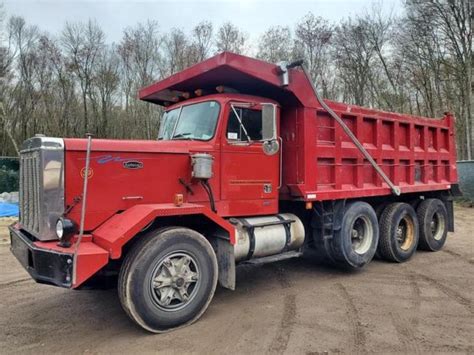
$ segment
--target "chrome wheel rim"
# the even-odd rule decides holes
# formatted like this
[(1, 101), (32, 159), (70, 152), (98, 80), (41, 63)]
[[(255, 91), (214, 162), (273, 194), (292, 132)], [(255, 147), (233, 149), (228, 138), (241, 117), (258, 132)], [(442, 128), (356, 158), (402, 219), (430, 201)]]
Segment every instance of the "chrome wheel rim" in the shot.
[(373, 236), (373, 229), (371, 224), (368, 218), (364, 216), (359, 216), (354, 222), (351, 229), (351, 236), (352, 248), (357, 254), (362, 255), (366, 253), (370, 248), (372, 242)]
[(192, 301), (195, 296), (200, 285), (200, 271), (197, 263), (194, 257), (188, 253), (183, 251), (179, 251), (170, 253), (161, 259), (154, 268), (150, 282), (150, 290), (153, 301), (157, 307), (165, 311), (177, 311), (183, 308)]

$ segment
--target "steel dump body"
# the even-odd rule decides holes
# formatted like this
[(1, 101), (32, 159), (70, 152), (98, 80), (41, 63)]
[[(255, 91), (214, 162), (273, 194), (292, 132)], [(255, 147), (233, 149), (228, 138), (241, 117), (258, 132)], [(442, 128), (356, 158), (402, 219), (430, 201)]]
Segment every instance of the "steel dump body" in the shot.
[[(197, 89), (214, 90), (217, 85), (224, 85), (237, 90), (241, 93), (269, 98), (278, 102), (281, 108), (280, 123), (280, 133), (282, 145), (282, 186), (280, 190), (280, 199), (313, 201), (389, 195), (390, 189), (335, 120), (319, 104), (302, 70), (290, 69), (290, 84), (282, 88), (277, 65), (230, 53), (225, 52), (187, 69), (140, 91), (140, 99), (160, 104), (170, 103), (173, 97), (184, 92), (193, 92)], [(451, 184), (457, 182), (454, 124), (454, 117), (447, 114), (441, 120), (387, 112), (334, 102), (325, 102), (338, 114), (394, 184), (404, 193), (451, 189)]]
[[(439, 120), (400, 115), (331, 102), (326, 102), (339, 115), (394, 184), (399, 187), (402, 193), (451, 189), (451, 184), (457, 181), (453, 126), (455, 121), (450, 114)], [(391, 194), (391, 190), (376, 172), (335, 120), (323, 109), (305, 108), (297, 111), (296, 119), (286, 121), (282, 115), (283, 161), (283, 180), (289, 188), (287, 197), (301, 197), (306, 200), (327, 200)]]

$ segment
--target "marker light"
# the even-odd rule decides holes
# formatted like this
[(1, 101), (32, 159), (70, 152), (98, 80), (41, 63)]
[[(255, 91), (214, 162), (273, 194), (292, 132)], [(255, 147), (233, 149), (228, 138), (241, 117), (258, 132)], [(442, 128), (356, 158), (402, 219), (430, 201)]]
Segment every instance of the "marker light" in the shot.
[(174, 202), (175, 206), (180, 207), (184, 202), (184, 198), (183, 194), (175, 194), (174, 197)]

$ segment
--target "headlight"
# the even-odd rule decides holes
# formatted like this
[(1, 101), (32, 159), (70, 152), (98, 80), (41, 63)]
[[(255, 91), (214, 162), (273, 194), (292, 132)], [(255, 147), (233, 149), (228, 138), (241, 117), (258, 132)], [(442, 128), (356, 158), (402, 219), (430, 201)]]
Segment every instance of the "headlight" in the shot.
[(66, 218), (59, 218), (56, 223), (56, 234), (60, 241), (59, 246), (63, 247), (67, 247), (66, 248), (71, 246), (71, 240), (74, 235), (77, 231), (76, 224), (72, 221)]
[(64, 224), (62, 219), (59, 219), (56, 224), (56, 234), (60, 240), (61, 240), (64, 234)]

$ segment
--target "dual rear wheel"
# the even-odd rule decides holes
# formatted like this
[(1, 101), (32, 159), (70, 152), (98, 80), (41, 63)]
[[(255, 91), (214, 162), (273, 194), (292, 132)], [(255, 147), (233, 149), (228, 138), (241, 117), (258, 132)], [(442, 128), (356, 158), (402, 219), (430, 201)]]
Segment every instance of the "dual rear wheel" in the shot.
[(444, 203), (438, 199), (426, 199), (419, 203), (416, 209), (410, 204), (401, 202), (390, 203), (381, 205), (375, 210), (367, 203), (359, 201), (349, 203), (345, 206), (340, 227), (334, 231), (332, 238), (322, 238), (319, 246), (327, 260), (336, 265), (351, 268), (360, 268), (370, 262), (375, 255), (380, 258), (388, 261), (401, 263), (410, 259), (418, 248), (423, 250), (436, 251), (441, 249), (446, 241), (448, 221), (447, 211)]
[(378, 248), (378, 253), (382, 259), (394, 262), (403, 262), (411, 258), (415, 252), (418, 244), (419, 236), (419, 228), (417, 216), (413, 207), (406, 203), (392, 203), (387, 206), (382, 213), (379, 220), (380, 234), (380, 238)]
[(417, 206), (416, 211), (410, 204), (404, 203), (393, 203), (386, 206), (379, 217), (380, 237), (377, 253), (383, 259), (394, 262), (404, 262), (411, 258), (415, 252), (417, 248), (429, 251), (437, 251), (443, 248), (446, 241), (448, 229), (448, 216), (446, 206), (441, 200), (432, 198), (421, 201)]
[(357, 201), (346, 204), (343, 215), (338, 227), (334, 232), (331, 238), (324, 238), (323, 243), (320, 244), (320, 249), (329, 262), (338, 266), (355, 269), (360, 268), (367, 264), (371, 261), (375, 254), (379, 237), (379, 228), (375, 211), (367, 202)]

